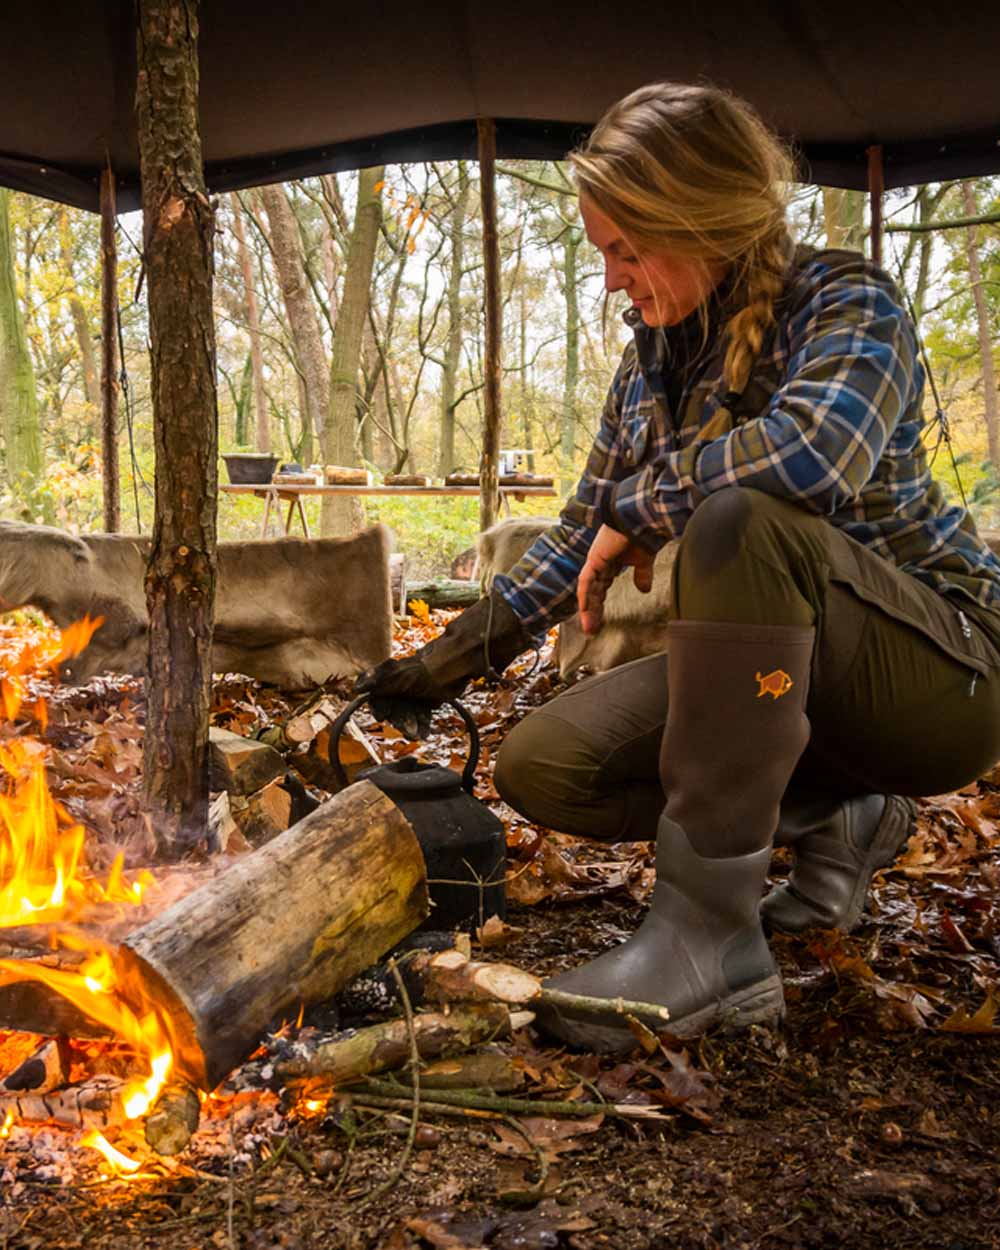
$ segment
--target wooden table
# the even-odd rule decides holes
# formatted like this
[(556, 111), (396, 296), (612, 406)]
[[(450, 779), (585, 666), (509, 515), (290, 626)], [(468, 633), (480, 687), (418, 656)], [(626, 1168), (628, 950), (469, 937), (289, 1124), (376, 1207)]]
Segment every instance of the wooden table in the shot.
[[(261, 535), (267, 538), (272, 512), (277, 512), (279, 517), (281, 504), (287, 502), (289, 506), (284, 521), (284, 533), (290, 534), (294, 519), (298, 517), (305, 537), (309, 539), (310, 533), (302, 502), (303, 496), (337, 495), (390, 497), (413, 496), (425, 497), (438, 496), (480, 496), (479, 486), (432, 486), (420, 487), (328, 485), (306, 484), (219, 484), (222, 493), (236, 495), (251, 495), (266, 500)], [(551, 486), (500, 485), (499, 493), (509, 515), (511, 497), (519, 502), (529, 497), (557, 497), (557, 491)]]

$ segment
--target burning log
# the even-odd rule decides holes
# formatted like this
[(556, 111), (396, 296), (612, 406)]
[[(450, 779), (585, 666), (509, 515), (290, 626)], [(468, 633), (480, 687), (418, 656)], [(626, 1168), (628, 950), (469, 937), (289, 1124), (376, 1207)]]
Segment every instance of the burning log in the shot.
[(125, 1119), (120, 1096), (125, 1083), (118, 1078), (106, 1075), (99, 1075), (72, 1086), (45, 1093), (31, 1093), (16, 1095), (0, 1095), (0, 1116), (12, 1113), (15, 1120), (32, 1123), (53, 1123), (61, 1127), (79, 1129), (106, 1128)]
[(27, 1059), (5, 1078), (0, 1086), (0, 1095), (7, 1093), (46, 1093), (64, 1084), (69, 1076), (70, 1060), (68, 1042), (63, 1038), (55, 1038), (45, 1042)]
[(276, 1016), (295, 1014), (301, 1004), (325, 1000), (419, 925), (429, 910), (423, 856), (411, 827), (396, 806), (372, 784), (363, 781), (342, 792), (274, 840), (233, 864), (223, 874), (175, 903), (123, 940), (116, 959), (124, 994), (143, 1003), (158, 1002), (174, 1053), (176, 1075), (193, 1085), (208, 1091), (245, 1058)]
[[(277, 1076), (286, 1080), (318, 1078), (337, 1083), (402, 1066), (410, 1057), (411, 1041), (408, 1023), (404, 1020), (395, 1020), (359, 1030), (349, 1036), (323, 1043), (310, 1053), (297, 1055), (276, 1065)], [(466, 1050), (482, 1042), (510, 1035), (510, 1015), (502, 1004), (478, 1004), (454, 1009), (447, 1014), (437, 1012), (421, 1013), (413, 1017), (413, 1034), (421, 1058), (437, 1058), (448, 1053)]]
[(145, 1141), (161, 1155), (168, 1156), (178, 1154), (186, 1148), (191, 1137), (198, 1127), (200, 1116), (200, 1101), (197, 1093), (191, 1086), (184, 1083), (172, 1083), (165, 1087), (148, 1117), (145, 1126)]
[(0, 971), (0, 1028), (40, 1034), (51, 1037), (66, 1036), (81, 1038), (109, 1037), (110, 1029), (89, 1017), (78, 1007), (40, 981), (29, 979), (31, 965), (77, 972), (83, 959), (82, 952), (61, 949), (53, 950), (45, 949), (51, 941), (51, 930), (44, 925), (35, 929), (25, 926), (6, 933), (7, 938), (15, 937), (17, 945), (4, 944), (0, 949), (0, 958), (20, 965), (25, 971), (13, 981), (5, 971)]

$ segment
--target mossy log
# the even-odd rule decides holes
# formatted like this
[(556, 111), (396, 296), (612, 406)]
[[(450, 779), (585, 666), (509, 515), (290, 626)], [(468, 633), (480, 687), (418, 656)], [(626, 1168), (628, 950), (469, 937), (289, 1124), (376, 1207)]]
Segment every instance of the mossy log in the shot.
[(405, 596), (407, 607), (412, 600), (421, 600), (431, 608), (452, 608), (465, 607), (477, 602), (481, 595), (479, 582), (474, 580), (454, 579), (444, 579), (436, 581), (417, 582), (407, 581)]

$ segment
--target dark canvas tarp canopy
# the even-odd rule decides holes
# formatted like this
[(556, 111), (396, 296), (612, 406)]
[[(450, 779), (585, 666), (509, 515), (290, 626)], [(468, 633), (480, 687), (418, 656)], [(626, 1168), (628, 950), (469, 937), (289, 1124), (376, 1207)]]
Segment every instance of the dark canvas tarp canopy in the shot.
[[(883, 144), (886, 187), (1000, 172), (1000, 4), (918, 5), (895, 0), (810, 3), (793, 0), (735, 4), (730, 0), (608, 4), (507, 0), (491, 5), (458, 0), (383, 0), (363, 5), (297, 0), (276, 4), (206, 0), (201, 9), (201, 120), (209, 188), (217, 191), (337, 169), (400, 161), (475, 156), (475, 117), (497, 118), (499, 155), (557, 159), (580, 137), (608, 104), (642, 82), (659, 78), (710, 79), (746, 96), (803, 151), (807, 180), (860, 189), (866, 185), (866, 148)], [(118, 208), (138, 206), (138, 161), (134, 119), (135, 31), (131, 0), (6, 0), (0, 8), (0, 46), (5, 50), (0, 86), (0, 184), (96, 209), (98, 172), (109, 157), (118, 179)]]

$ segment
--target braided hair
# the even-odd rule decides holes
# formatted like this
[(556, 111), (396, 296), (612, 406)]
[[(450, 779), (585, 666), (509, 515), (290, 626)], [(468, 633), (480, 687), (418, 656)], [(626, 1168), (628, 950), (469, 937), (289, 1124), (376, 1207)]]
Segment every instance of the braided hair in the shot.
[(731, 278), (727, 308), (735, 309), (722, 329), (725, 337), (724, 381), (730, 391), (742, 392), (775, 318), (775, 306), (782, 293), (794, 248), (786, 217), (788, 192), (796, 167), (792, 153), (745, 101), (715, 86), (661, 82), (643, 86), (609, 108), (587, 139), (569, 158), (581, 196), (585, 196), (620, 229), (639, 255), (663, 253), (681, 256), (709, 269), (724, 265)]

